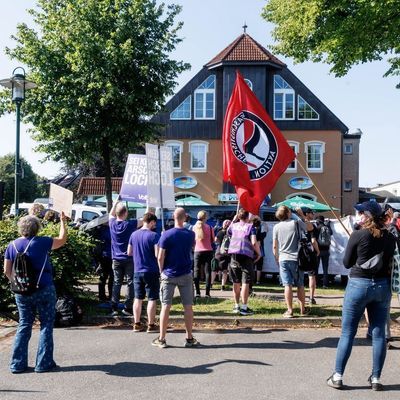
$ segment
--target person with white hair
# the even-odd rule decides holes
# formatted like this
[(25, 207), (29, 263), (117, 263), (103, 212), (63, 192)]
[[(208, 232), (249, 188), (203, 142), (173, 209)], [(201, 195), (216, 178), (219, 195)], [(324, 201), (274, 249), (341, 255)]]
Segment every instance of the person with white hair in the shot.
[(19, 314), (19, 322), (17, 332), (15, 336), (10, 366), (10, 372), (15, 373), (24, 373), (28, 367), (28, 347), (33, 325), (37, 311), (39, 315), (40, 329), (39, 342), (35, 365), (35, 373), (48, 372), (54, 370), (57, 366), (53, 357), (53, 329), (55, 317), (56, 292), (53, 280), (53, 268), (50, 261), (49, 252), (63, 246), (67, 240), (66, 217), (62, 211), (59, 234), (56, 238), (41, 236), (37, 236), (41, 226), (41, 222), (36, 216), (30, 215), (21, 218), (18, 223), (18, 230), (21, 237), (9, 244), (5, 252), (4, 261), (4, 273), (11, 282), (13, 271), (13, 263), (18, 254), (25, 253), (30, 267), (34, 270), (35, 290), (26, 294), (14, 294)]

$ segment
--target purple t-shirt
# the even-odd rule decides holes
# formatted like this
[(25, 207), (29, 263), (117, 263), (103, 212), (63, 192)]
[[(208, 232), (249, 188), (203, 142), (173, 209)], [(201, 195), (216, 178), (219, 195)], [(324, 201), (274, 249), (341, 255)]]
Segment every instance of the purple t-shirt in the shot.
[(159, 272), (158, 264), (155, 255), (154, 246), (159, 242), (160, 235), (155, 232), (148, 229), (142, 228), (132, 233), (129, 242), (132, 248), (133, 253), (134, 269), (135, 273), (149, 272), (153, 272), (155, 273)]
[(256, 235), (255, 229), (251, 223), (247, 223), (240, 221), (239, 222), (231, 224), (228, 229), (228, 233), (231, 237), (230, 243), (228, 251), (229, 254), (239, 254), (248, 256), (252, 258), (254, 257), (254, 249), (250, 238), (252, 235)]
[(162, 234), (158, 245), (160, 248), (165, 249), (165, 256), (163, 274), (169, 277), (177, 277), (191, 273), (192, 265), (191, 256), (191, 252), (195, 242), (195, 234), (194, 232), (184, 228), (172, 228)]
[[(45, 266), (39, 282), (39, 288), (43, 288), (53, 284), (53, 269), (48, 254), (51, 249), (54, 240), (50, 237), (40, 237), (36, 236), (33, 239), (26, 253), (30, 260), (38, 278), (44, 264)], [(22, 237), (15, 240), (14, 242), (18, 252), (24, 252), (31, 238)], [(16, 251), (12, 242), (10, 243), (5, 252), (5, 259), (13, 262), (16, 257)]]
[(111, 247), (112, 259), (121, 261), (130, 259), (127, 252), (128, 243), (131, 235), (137, 228), (137, 220), (128, 220), (120, 221), (113, 217), (111, 217), (109, 221), (109, 225), (111, 237)]

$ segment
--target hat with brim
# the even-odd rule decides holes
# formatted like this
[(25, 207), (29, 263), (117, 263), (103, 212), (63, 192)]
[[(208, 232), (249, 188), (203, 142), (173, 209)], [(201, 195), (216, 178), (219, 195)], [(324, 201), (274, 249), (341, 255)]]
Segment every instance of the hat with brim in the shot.
[(355, 205), (354, 207), (357, 211), (362, 212), (368, 212), (374, 217), (381, 217), (384, 212), (384, 211), (380, 205), (380, 204), (375, 201), (365, 201), (367, 202), (360, 203)]

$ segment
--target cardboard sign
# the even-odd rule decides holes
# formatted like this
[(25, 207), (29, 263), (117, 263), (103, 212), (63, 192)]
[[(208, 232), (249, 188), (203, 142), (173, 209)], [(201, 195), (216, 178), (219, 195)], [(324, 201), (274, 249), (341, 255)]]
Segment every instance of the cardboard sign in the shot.
[(73, 196), (73, 192), (69, 190), (55, 184), (51, 183), (50, 185), (49, 204), (49, 208), (59, 213), (64, 212), (67, 217), (71, 218), (72, 212)]
[(173, 167), (172, 158), (172, 148), (165, 146), (160, 146), (160, 148), (156, 145), (150, 144), (146, 144), (147, 169), (148, 179), (147, 184), (148, 206), (152, 207), (175, 208), (174, 187)]
[(147, 173), (147, 161), (145, 155), (129, 154), (126, 165), (122, 183), (120, 193), (121, 200), (130, 201), (146, 204), (147, 200), (147, 182), (148, 178)]

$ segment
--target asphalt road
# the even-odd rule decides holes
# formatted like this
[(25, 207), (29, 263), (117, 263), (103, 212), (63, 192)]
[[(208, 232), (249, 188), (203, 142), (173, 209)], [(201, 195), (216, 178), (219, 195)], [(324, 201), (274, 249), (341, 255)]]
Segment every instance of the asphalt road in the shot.
[[(81, 328), (72, 329), (59, 329), (55, 331), (56, 351), (56, 361), (61, 367), (58, 372), (43, 374), (27, 373), (19, 375), (9, 374), (8, 367), (11, 338), (0, 341), (0, 399), (32, 399), (39, 400), (71, 399), (99, 400), (138, 399), (189, 400), (250, 399), (366, 399), (400, 399), (400, 350), (389, 350), (383, 378), (386, 389), (384, 393), (372, 392), (367, 383), (371, 365), (371, 346), (364, 338), (365, 330), (360, 330), (345, 376), (345, 383), (349, 389), (340, 392), (326, 386), (325, 382), (333, 367), (339, 330), (326, 329), (308, 330), (235, 330), (216, 332), (198, 332), (194, 335), (201, 341), (202, 347), (189, 349), (183, 347), (184, 337), (183, 332), (172, 332), (167, 334), (168, 349), (160, 349), (149, 345), (155, 334), (137, 333), (123, 329)], [(31, 341), (30, 366), (33, 366), (38, 334), (36, 330)]]

